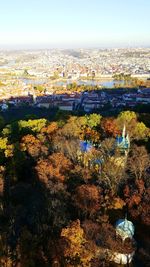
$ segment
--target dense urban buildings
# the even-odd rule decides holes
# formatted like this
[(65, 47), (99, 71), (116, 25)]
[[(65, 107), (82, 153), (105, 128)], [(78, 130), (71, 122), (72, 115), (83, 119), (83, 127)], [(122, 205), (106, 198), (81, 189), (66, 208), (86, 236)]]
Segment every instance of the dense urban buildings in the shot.
[[(25, 103), (33, 106), (49, 108), (56, 107), (62, 110), (71, 111), (81, 109), (87, 112), (94, 110), (103, 108), (106, 104), (110, 104), (112, 108), (117, 107), (132, 107), (139, 103), (144, 104), (150, 103), (150, 92), (148, 80), (150, 77), (150, 48), (130, 48), (126, 49), (88, 49), (66, 50), (52, 49), (54, 50), (16, 51), (0, 51), (0, 94), (1, 108), (4, 112), (11, 105), (16, 107)], [(116, 90), (113, 94), (111, 90), (105, 90), (105, 88), (117, 88), (120, 87), (126, 88), (135, 87), (134, 91), (121, 90), (123, 91)], [(147, 81), (147, 87), (143, 92), (141, 89), (145, 81)], [(94, 89), (97, 89), (97, 92), (87, 91), (88, 86)], [(118, 76), (120, 75), (130, 76), (125, 81), (124, 76)], [(116, 75), (121, 78), (116, 79)], [(141, 84), (136, 82), (140, 80)]]

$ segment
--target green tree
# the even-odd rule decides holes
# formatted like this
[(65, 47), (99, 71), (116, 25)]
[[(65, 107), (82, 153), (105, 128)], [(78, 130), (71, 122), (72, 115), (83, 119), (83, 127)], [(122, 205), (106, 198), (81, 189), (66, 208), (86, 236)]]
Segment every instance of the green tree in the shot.
[(135, 127), (134, 132), (134, 137), (136, 140), (140, 140), (138, 139), (142, 140), (148, 138), (150, 135), (150, 129), (146, 127), (144, 123), (142, 122), (138, 122)]
[(36, 85), (38, 86), (34, 86), (34, 90), (38, 92), (39, 93), (44, 93), (45, 92), (45, 88), (41, 85)]
[(25, 76), (29, 76), (28, 70), (26, 69), (25, 68), (23, 75)]
[(96, 126), (100, 125), (100, 120), (101, 122), (102, 116), (100, 114), (96, 114), (94, 113), (92, 114), (91, 114), (87, 116), (86, 117), (87, 121), (87, 125), (92, 128), (96, 127)]
[(36, 132), (36, 133), (41, 131), (41, 129), (47, 125), (47, 120), (43, 118), (43, 119), (30, 120), (26, 121), (24, 120), (20, 120), (18, 123), (20, 131), (21, 130), (27, 128), (25, 129), (30, 129), (31, 131)]
[(123, 125), (124, 124), (128, 125), (132, 120), (137, 120), (137, 116), (135, 112), (131, 111), (124, 111), (120, 113), (117, 120), (119, 121), (117, 122), (119, 122)]

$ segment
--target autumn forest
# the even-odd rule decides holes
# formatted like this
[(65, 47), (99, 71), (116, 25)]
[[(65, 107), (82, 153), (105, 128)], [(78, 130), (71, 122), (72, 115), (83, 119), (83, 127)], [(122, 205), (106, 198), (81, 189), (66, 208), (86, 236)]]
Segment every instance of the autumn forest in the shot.
[[(85, 267), (114, 266), (106, 255), (104, 257), (104, 248), (121, 253), (129, 253), (136, 247), (132, 266), (148, 267), (150, 262), (149, 251), (150, 240), (147, 234), (150, 228), (150, 142), (150, 128), (149, 120), (132, 111), (124, 111), (115, 117), (104, 117), (95, 113), (82, 116), (67, 115), (48, 120), (44, 118), (14, 121), (9, 124), (5, 123), (4, 119), (0, 117), (0, 267), (7, 267)], [(114, 225), (117, 220), (126, 216), (135, 225), (135, 237), (136, 245), (127, 239), (123, 242), (116, 234)], [(119, 141), (124, 127), (130, 141), (130, 147), (119, 146)]]

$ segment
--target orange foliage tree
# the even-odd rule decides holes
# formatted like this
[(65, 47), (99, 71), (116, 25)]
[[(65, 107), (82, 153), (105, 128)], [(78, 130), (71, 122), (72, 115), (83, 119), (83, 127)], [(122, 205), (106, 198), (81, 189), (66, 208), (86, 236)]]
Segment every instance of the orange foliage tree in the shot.
[(83, 213), (87, 213), (92, 214), (100, 209), (100, 191), (102, 190), (98, 189), (95, 185), (82, 185), (78, 187), (77, 186), (76, 192), (74, 198), (75, 203), (78, 208), (82, 210)]
[(34, 158), (38, 158), (40, 156), (47, 155), (48, 153), (48, 148), (38, 139), (32, 135), (28, 134), (29, 135), (24, 136), (21, 140), (20, 146), (22, 151), (27, 151), (30, 156)]
[(110, 137), (111, 136), (115, 137), (120, 134), (120, 132), (119, 128), (115, 119), (111, 118), (104, 118), (101, 123), (101, 125), (102, 129), (106, 136)]
[(46, 184), (47, 184), (49, 180), (54, 180), (60, 182), (64, 182), (68, 177), (69, 172), (72, 167), (72, 162), (61, 153), (54, 153), (46, 159), (40, 159), (37, 164), (36, 168), (39, 179)]

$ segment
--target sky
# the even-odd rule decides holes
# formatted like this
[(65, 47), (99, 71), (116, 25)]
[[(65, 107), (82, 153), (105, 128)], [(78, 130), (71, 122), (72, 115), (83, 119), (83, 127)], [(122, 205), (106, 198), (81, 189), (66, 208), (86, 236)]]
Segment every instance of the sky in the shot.
[(150, 0), (68, 0), (0, 0), (0, 48), (80, 48), (85, 47), (89, 48), (96, 47), (123, 47), (146, 46), (150, 47)]

